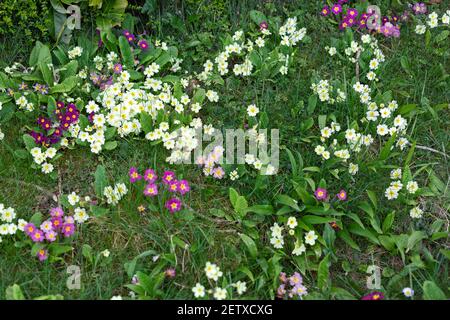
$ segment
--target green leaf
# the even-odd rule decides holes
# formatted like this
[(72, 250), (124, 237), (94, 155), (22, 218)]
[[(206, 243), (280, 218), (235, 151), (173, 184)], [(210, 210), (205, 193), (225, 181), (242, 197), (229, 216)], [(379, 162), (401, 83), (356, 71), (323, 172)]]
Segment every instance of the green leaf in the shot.
[(6, 300), (25, 300), (25, 297), (19, 285), (15, 284), (6, 288)]
[(312, 215), (306, 215), (301, 218), (301, 220), (304, 222), (308, 224), (324, 224), (334, 222), (337, 220), (333, 217), (324, 217)]
[(388, 214), (384, 220), (382, 225), (382, 229), (383, 233), (387, 233), (391, 228), (395, 217), (395, 211), (392, 211), (392, 212)]
[(76, 76), (71, 76), (62, 81), (61, 83), (56, 85), (52, 88), (51, 87), (51, 92), (52, 94), (59, 93), (67, 93), (73, 90), (77, 84), (78, 82), (78, 77)]
[(71, 251), (73, 250), (73, 247), (68, 245), (62, 245), (58, 243), (51, 243), (48, 248), (50, 253), (55, 256), (58, 256)]
[(251, 10), (250, 13), (250, 18), (253, 22), (259, 26), (261, 23), (265, 21), (266, 22), (268, 21), (266, 16), (261, 11), (255, 10)]
[(327, 290), (329, 288), (330, 280), (329, 268), (330, 264), (329, 259), (329, 254), (325, 256), (325, 258), (319, 263), (318, 270), (318, 276), (317, 285), (322, 291), (323, 292)]
[(428, 237), (426, 235), (424, 232), (420, 231), (415, 231), (409, 236), (407, 244), (407, 248), (406, 252), (410, 251), (418, 242)]
[(382, 149), (380, 153), (379, 160), (383, 161), (387, 159), (389, 157), (391, 150), (391, 149), (395, 142), (397, 135), (394, 133), (386, 143)]
[(424, 297), (425, 300), (446, 300), (446, 297), (444, 292), (437, 286), (435, 282), (431, 281), (425, 281), (423, 285)]
[(290, 207), (299, 212), (301, 211), (297, 203), (297, 201), (286, 195), (282, 195), (284, 194), (280, 195), (277, 195), (276, 200), (279, 203)]
[(34, 138), (32, 137), (28, 134), (24, 134), (23, 136), (23, 140), (27, 150), (29, 151), (33, 148), (37, 146), (36, 145)]
[(132, 51), (128, 41), (124, 36), (120, 36), (119, 39), (119, 46), (122, 58), (123, 58), (124, 65), (129, 69), (133, 69), (134, 65), (134, 60)]
[(233, 206), (234, 207), (235, 207), (237, 199), (238, 199), (239, 195), (237, 191), (233, 188), (229, 188), (229, 197), (230, 201)]
[(248, 236), (244, 234), (239, 234), (240, 237), (246, 246), (250, 254), (253, 258), (256, 258), (257, 256), (257, 248), (255, 243), (253, 239), (252, 239)]
[(255, 206), (248, 207), (246, 210), (247, 214), (249, 212), (257, 213), (255, 214), (262, 215), (272, 215), (274, 212), (274, 210), (272, 206), (270, 205), (253, 205)]
[(95, 190), (97, 197), (102, 198), (105, 187), (108, 185), (108, 181), (106, 175), (106, 171), (103, 165), (98, 165), (94, 175), (95, 179), (94, 186), (95, 186)]
[(109, 141), (104, 144), (104, 149), (110, 151), (110, 150), (114, 150), (118, 145), (118, 142), (116, 141)]

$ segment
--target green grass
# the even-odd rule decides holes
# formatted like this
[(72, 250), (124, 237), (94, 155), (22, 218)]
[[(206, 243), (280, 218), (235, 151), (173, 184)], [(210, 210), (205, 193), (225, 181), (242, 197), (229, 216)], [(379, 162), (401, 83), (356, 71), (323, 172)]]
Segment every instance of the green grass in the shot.
[[(220, 264), (222, 270), (231, 271), (248, 262), (243, 244), (237, 235), (245, 229), (241, 224), (210, 215), (209, 208), (220, 208), (229, 214), (233, 211), (228, 199), (228, 187), (234, 187), (253, 204), (270, 203), (276, 195), (291, 192), (291, 164), (286, 152), (281, 151), (281, 172), (256, 190), (254, 180), (249, 177), (233, 182), (217, 182), (203, 179), (200, 170), (193, 166), (176, 167), (176, 171), (194, 184), (188, 205), (195, 210), (193, 220), (169, 216), (160, 212), (137, 213), (138, 203), (126, 203), (117, 207), (110, 217), (93, 218), (82, 230), (73, 243), (75, 249), (61, 262), (53, 264), (43, 263), (31, 258), (28, 249), (14, 248), (2, 253), (0, 263), (0, 298), (4, 298), (6, 287), (15, 283), (20, 284), (28, 297), (59, 293), (68, 299), (108, 299), (117, 294), (127, 296), (128, 290), (123, 286), (131, 281), (123, 266), (144, 251), (153, 250), (163, 259), (176, 263), (178, 275), (175, 279), (164, 283), (163, 298), (192, 298), (191, 287), (200, 279), (206, 261), (213, 261)], [(256, 100), (268, 114), (271, 128), (281, 128), (281, 142), (287, 149), (300, 153), (306, 166), (319, 165), (310, 145), (300, 138), (318, 133), (317, 125), (310, 129), (315, 132), (300, 132), (301, 125), (309, 116), (301, 104), (307, 105), (312, 77), (316, 74), (352, 78), (352, 71), (334, 66), (323, 53), (323, 47), (330, 44), (328, 39), (341, 36), (336, 27), (319, 18), (317, 12), (323, 1), (293, 1), (271, 1), (266, 5), (257, 1), (219, 1), (223, 6), (207, 7), (208, 2), (180, 1), (186, 5), (181, 8), (172, 4), (150, 17), (152, 32), (163, 38), (170, 37), (181, 47), (191, 40), (192, 34), (204, 32), (209, 33), (212, 39), (229, 30), (244, 29), (250, 23), (248, 14), (251, 9), (261, 9), (272, 15), (283, 15), (301, 7), (306, 14), (299, 23), (307, 28), (313, 43), (301, 46), (295, 62), (295, 71), (279, 83), (265, 82), (227, 83), (224, 96), (226, 101), (223, 107), (208, 111), (208, 116), (216, 120), (216, 126), (231, 127), (242, 126), (241, 107)], [(14, 208), (28, 218), (36, 211), (46, 212), (53, 202), (50, 195), (75, 191), (83, 195), (93, 194), (94, 171), (99, 163), (105, 165), (111, 183), (126, 179), (128, 168), (132, 165), (161, 167), (165, 158), (160, 148), (150, 146), (143, 141), (123, 140), (117, 150), (96, 157), (85, 149), (68, 150), (58, 162), (59, 181), (55, 181), (29, 168), (30, 160), (16, 158), (12, 151), (23, 147), (21, 143), (22, 128), (25, 124), (16, 119), (11, 124), (1, 126), (7, 137), (0, 145), (0, 201)], [(420, 102), (427, 98), (431, 106), (450, 102), (449, 51), (438, 55), (427, 49), (412, 29), (405, 28), (400, 39), (382, 41), (387, 60), (381, 76), (383, 91), (391, 90), (400, 105)], [(449, 224), (449, 162), (450, 146), (448, 136), (450, 110), (446, 108), (435, 115), (427, 111), (408, 120), (415, 125), (412, 134), (418, 145), (429, 149), (417, 149), (411, 165), (414, 172), (423, 166), (433, 170), (446, 186), (446, 192), (440, 197), (424, 199), (426, 206), (433, 215), (446, 221), (447, 231)], [(343, 245), (337, 247), (337, 254), (343, 260), (333, 266), (331, 272), (332, 282), (358, 296), (366, 281), (363, 267), (374, 261), (397, 272), (404, 265), (398, 256), (389, 255), (383, 250), (359, 240), (363, 252), (356, 252)], [(385, 172), (360, 174), (356, 181), (335, 181), (324, 172), (316, 180), (322, 178), (344, 185), (352, 183), (349, 193), (363, 198), (362, 190), (371, 189), (381, 196), (389, 180)], [(415, 275), (420, 283), (431, 277), (443, 288), (448, 288), (448, 263), (441, 255), (434, 273), (420, 271)], [(21, 41), (4, 39), (0, 44), (0, 65), (7, 65), (21, 56)], [(68, 290), (66, 286), (66, 268), (69, 264), (82, 266), (82, 290)], [(101, 259), (97, 266), (85, 260), (81, 252), (83, 244), (90, 244), (95, 255), (106, 249), (112, 251), (109, 259)], [(348, 109), (332, 110), (344, 124), (355, 115), (362, 118), (362, 111), (355, 110), (349, 104)], [(393, 229), (399, 233), (407, 231), (407, 210), (398, 205), (399, 218)], [(138, 260), (138, 267), (150, 272), (156, 265), (151, 255)], [(186, 23), (184, 33), (170, 24), (172, 18), (167, 13)], [(201, 59), (202, 53), (191, 50), (184, 52), (186, 60)], [(189, 245), (191, 250), (185, 250), (173, 242), (174, 235)], [(425, 170), (418, 178), (420, 185), (428, 185), (429, 175)], [(409, 75), (401, 66), (401, 57), (407, 57), (410, 67)], [(341, 268), (342, 261), (350, 262), (349, 277)], [(252, 287), (247, 296), (267, 299), (269, 295), (254, 294)], [(323, 107), (317, 107), (316, 114), (331, 112)], [(312, 282), (315, 277), (314, 272), (309, 272), (305, 277)], [(436, 253), (442, 246), (437, 243), (430, 250)], [(383, 210), (388, 208), (388, 203), (380, 203)], [(196, 15), (190, 23), (189, 18), (194, 11)]]

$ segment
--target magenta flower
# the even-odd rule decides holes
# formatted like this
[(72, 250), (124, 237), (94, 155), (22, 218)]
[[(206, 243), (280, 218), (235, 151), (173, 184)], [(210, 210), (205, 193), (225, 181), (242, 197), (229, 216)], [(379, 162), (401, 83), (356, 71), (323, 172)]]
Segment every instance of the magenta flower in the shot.
[(289, 282), (291, 286), (296, 286), (302, 284), (303, 279), (301, 275), (297, 272), (296, 272), (290, 277), (289, 278)]
[(213, 169), (213, 177), (217, 179), (222, 179), (224, 177), (225, 173), (225, 172), (222, 167), (218, 167)]
[(179, 180), (177, 186), (177, 190), (183, 195), (190, 191), (190, 187), (188, 181), (184, 180)]
[(40, 261), (43, 261), (47, 259), (48, 258), (48, 254), (47, 250), (43, 249), (39, 249), (37, 253), (37, 257), (38, 257)]
[(353, 8), (352, 8), (347, 11), (347, 15), (350, 17), (355, 18), (358, 16), (358, 10), (357, 10)]
[(342, 6), (340, 4), (337, 4), (333, 5), (331, 10), (333, 13), (333, 14), (337, 15), (341, 13), (342, 11)]
[(277, 292), (277, 297), (281, 299), (283, 298), (286, 293), (285, 284), (282, 284), (278, 287)]
[(56, 104), (58, 109), (60, 109), (64, 108), (65, 105), (64, 102), (60, 101), (59, 100)]
[(158, 193), (158, 189), (156, 184), (151, 183), (146, 186), (144, 190), (144, 195), (147, 196), (152, 196), (152, 197), (157, 195)]
[(282, 283), (286, 283), (287, 281), (286, 273), (284, 272), (280, 272), (279, 279)]
[(169, 188), (168, 186), (169, 191), (174, 193), (178, 191), (178, 182), (177, 180), (173, 180), (173, 181), (169, 183)]
[(345, 190), (340, 190), (338, 194), (337, 195), (338, 199), (342, 201), (345, 201), (347, 198), (347, 194)]
[(134, 183), (138, 180), (141, 180), (142, 178), (142, 176), (140, 175), (135, 167), (131, 167), (129, 171), (130, 182), (133, 183)]
[(141, 40), (138, 42), (138, 46), (143, 50), (147, 50), (148, 48), (148, 42), (145, 40)]
[(52, 224), (54, 230), (58, 230), (62, 227), (63, 223), (63, 221), (61, 217), (54, 217), (50, 220)]
[(36, 228), (34, 224), (32, 223), (27, 223), (24, 227), (24, 232), (29, 236), (31, 236), (36, 230)]
[(169, 185), (172, 181), (176, 180), (176, 177), (174, 172), (170, 171), (165, 171), (163, 175), (162, 180), (164, 184)]
[(384, 296), (382, 292), (373, 292), (369, 294), (362, 297), (361, 300), (383, 300), (384, 298)]
[(45, 239), (50, 242), (52, 242), (56, 240), (57, 234), (55, 231), (52, 230), (45, 233)]
[(121, 73), (123, 68), (121, 64), (120, 63), (116, 63), (113, 67), (114, 73), (119, 74)]
[(174, 278), (176, 275), (176, 270), (173, 268), (167, 268), (169, 269), (165, 270), (165, 276), (169, 278)]
[(317, 200), (323, 200), (327, 198), (327, 190), (322, 188), (317, 188), (315, 192), (315, 196)]
[(172, 213), (179, 211), (181, 208), (181, 202), (179, 199), (175, 198), (171, 198), (166, 202), (165, 207)]
[(31, 235), (31, 239), (35, 242), (40, 242), (44, 241), (44, 233), (40, 230), (35, 230)]
[(328, 16), (330, 13), (331, 12), (329, 6), (324, 6), (321, 11), (321, 15), (324, 16)]
[(260, 29), (260, 31), (264, 31), (264, 30), (268, 29), (268, 23), (266, 21), (262, 21), (259, 25)]
[(50, 215), (53, 217), (62, 217), (64, 214), (63, 209), (59, 207), (55, 207), (57, 208), (52, 208), (50, 211)]
[(147, 169), (144, 174), (144, 180), (150, 183), (154, 183), (157, 179), (158, 178), (154, 170), (152, 169)]
[(64, 223), (62, 226), (62, 232), (65, 237), (70, 237), (75, 231), (75, 226), (74, 224)]

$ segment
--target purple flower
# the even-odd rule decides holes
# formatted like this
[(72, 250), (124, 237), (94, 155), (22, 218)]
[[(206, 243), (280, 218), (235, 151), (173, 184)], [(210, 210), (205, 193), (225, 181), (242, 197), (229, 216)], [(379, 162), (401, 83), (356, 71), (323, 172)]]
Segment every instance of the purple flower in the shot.
[(168, 186), (169, 192), (173, 192), (174, 193), (178, 191), (178, 181), (176, 180), (172, 180), (174, 181), (170, 182)]
[(154, 183), (158, 177), (153, 169), (147, 169), (144, 174), (144, 180), (150, 183)]
[(167, 268), (169, 269), (165, 270), (165, 276), (169, 278), (174, 278), (176, 275), (176, 270), (173, 268)]
[(45, 233), (45, 239), (50, 242), (52, 242), (56, 240), (57, 234), (55, 231), (52, 230)]
[(334, 4), (332, 7), (331, 12), (332, 10), (333, 14), (337, 15), (341, 13), (342, 11), (342, 5), (338, 4)]
[(323, 200), (327, 198), (327, 190), (322, 188), (317, 188), (315, 192), (315, 196), (317, 200)]
[(70, 237), (75, 231), (75, 225), (73, 224), (68, 223), (64, 223), (62, 226), (62, 232), (65, 237)]
[(36, 228), (34, 224), (32, 223), (27, 223), (24, 227), (24, 232), (29, 236), (31, 236), (36, 230)]
[(53, 217), (62, 217), (64, 214), (63, 209), (60, 207), (55, 207), (57, 208), (52, 208), (50, 211), (50, 215)]
[(141, 40), (138, 42), (138, 46), (143, 50), (147, 50), (148, 48), (148, 42), (145, 40)]
[(289, 282), (291, 286), (296, 286), (302, 284), (303, 279), (301, 275), (297, 272), (296, 272), (290, 277), (289, 278)]
[(158, 195), (158, 189), (156, 184), (152, 183), (146, 186), (144, 190), (144, 195), (147, 196), (154, 196)]
[(324, 16), (328, 16), (330, 13), (331, 12), (329, 6), (324, 6), (321, 11), (321, 15)]
[(133, 167), (131, 167), (129, 171), (130, 182), (132, 183), (136, 183), (135, 182), (142, 179), (142, 176), (138, 174), (137, 168)]
[(260, 31), (264, 31), (264, 30), (268, 29), (268, 23), (266, 21), (262, 21), (259, 25), (260, 29)]
[(38, 257), (40, 261), (43, 261), (47, 259), (48, 258), (48, 254), (47, 250), (43, 249), (39, 249), (37, 253), (37, 257)]
[(181, 207), (181, 202), (179, 199), (175, 198), (171, 198), (166, 202), (165, 207), (171, 212), (169, 213), (173, 213), (179, 211), (180, 211)]
[(347, 11), (347, 15), (350, 17), (355, 18), (358, 16), (358, 10), (357, 10), (353, 8), (352, 8)]
[(164, 184), (169, 185), (172, 181), (176, 180), (176, 177), (174, 172), (170, 171), (165, 171), (163, 175), (162, 180)]
[(382, 292), (373, 292), (369, 294), (362, 297), (361, 300), (383, 300), (384, 298), (384, 296)]
[(32, 232), (30, 236), (33, 241), (36, 242), (40, 242), (44, 241), (44, 233), (40, 230), (34, 230), (36, 231)]
[(122, 65), (120, 63), (116, 63), (113, 68), (114, 72), (114, 73), (119, 74), (122, 72)]
[(190, 191), (190, 187), (188, 181), (184, 180), (179, 180), (177, 186), (177, 190), (183, 195)]
[(347, 192), (344, 190), (340, 190), (338, 194), (337, 195), (338, 199), (342, 201), (345, 201), (347, 198)]

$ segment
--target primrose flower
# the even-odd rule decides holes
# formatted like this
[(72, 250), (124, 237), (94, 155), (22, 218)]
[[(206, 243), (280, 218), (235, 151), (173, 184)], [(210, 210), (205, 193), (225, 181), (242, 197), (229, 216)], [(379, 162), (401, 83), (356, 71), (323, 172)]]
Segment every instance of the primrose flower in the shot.
[(342, 6), (340, 4), (336, 4), (334, 5), (333, 5), (331, 10), (333, 13), (333, 14), (337, 15), (342, 12)]
[(158, 177), (153, 169), (147, 169), (144, 174), (144, 180), (148, 182), (149, 183), (154, 183)]
[(406, 287), (402, 290), (402, 293), (406, 296), (404, 297), (410, 298), (414, 296), (414, 290), (412, 288)]
[(357, 10), (353, 8), (352, 8), (347, 11), (347, 15), (350, 17), (355, 18), (358, 16), (358, 10)]
[(137, 168), (133, 167), (131, 167), (129, 171), (130, 182), (132, 183), (136, 183), (135, 182), (142, 179), (142, 176), (138, 174)]
[(299, 296), (300, 297), (307, 294), (307, 288), (301, 284), (297, 284), (299, 285), (294, 286), (291, 291), (291, 292), (294, 296), (295, 294)]
[(290, 278), (289, 276), (289, 281), (290, 285), (295, 286), (301, 284), (302, 284), (303, 279), (301, 275), (297, 272), (295, 272)]
[(47, 259), (48, 258), (48, 254), (47, 250), (43, 249), (39, 249), (37, 253), (37, 257), (38, 257), (40, 261), (43, 261)]
[(188, 181), (184, 180), (179, 180), (177, 184), (177, 190), (183, 195), (190, 191), (190, 187)]
[(216, 300), (221, 300), (226, 299), (227, 293), (226, 289), (221, 288), (217, 287), (216, 289), (215, 287), (214, 293), (213, 295)]
[(52, 225), (54, 230), (59, 230), (63, 224), (63, 221), (61, 217), (53, 217), (51, 220)]
[(268, 28), (268, 23), (265, 21), (264, 21), (259, 24), (260, 30), (261, 31), (267, 30)]
[(123, 68), (121, 64), (118, 63), (113, 66), (114, 73), (119, 74), (121, 73)]
[(165, 207), (171, 212), (169, 213), (173, 213), (181, 210), (181, 202), (179, 199), (175, 198), (171, 198), (166, 202)]
[(383, 293), (379, 292), (374, 292), (372, 293), (371, 293), (362, 297), (361, 300), (383, 300), (384, 298), (384, 297)]
[(44, 233), (40, 230), (36, 230), (30, 234), (31, 238), (34, 242), (40, 242), (44, 241)]
[(305, 243), (306, 243), (312, 246), (314, 245), (316, 240), (318, 237), (315, 233), (314, 231), (309, 231), (305, 236)]
[(193, 292), (195, 298), (201, 298), (205, 296), (205, 287), (199, 283), (196, 283), (195, 287), (192, 288), (192, 292)]
[(171, 171), (165, 171), (163, 175), (162, 180), (164, 184), (168, 185), (173, 181), (176, 179), (175, 173)]
[(138, 46), (143, 50), (147, 50), (148, 48), (148, 42), (145, 40), (141, 40), (138, 42)]
[(341, 190), (337, 195), (338, 199), (342, 201), (345, 201), (347, 198), (347, 194), (345, 190)]
[(50, 242), (52, 242), (56, 240), (57, 234), (55, 231), (52, 230), (45, 233), (45, 239)]
[(422, 210), (418, 207), (416, 207), (410, 210), (410, 217), (414, 219), (418, 219), (422, 217), (423, 215), (423, 210)]
[(331, 12), (329, 6), (324, 6), (321, 11), (321, 15), (324, 16), (328, 16), (330, 13)]
[(158, 195), (158, 189), (156, 184), (152, 183), (146, 186), (144, 190), (144, 195), (147, 196), (153, 196), (151, 197)]
[(63, 233), (65, 237), (70, 237), (75, 231), (75, 225), (73, 224), (68, 223), (64, 223), (62, 226), (62, 233)]
[(173, 268), (169, 268), (165, 270), (165, 276), (169, 278), (174, 278), (176, 275), (176, 270)]
[(53, 227), (51, 221), (44, 221), (41, 225), (40, 227), (42, 231), (47, 232), (52, 231), (53, 229)]
[(168, 186), (169, 192), (173, 192), (173, 193), (177, 192), (178, 188), (178, 182), (177, 180), (173, 180), (173, 181), (169, 183), (169, 188)]
[(32, 223), (27, 223), (24, 227), (24, 231), (27, 235), (31, 236), (36, 230), (36, 228), (34, 224)]
[(322, 188), (317, 188), (315, 192), (315, 196), (317, 200), (323, 200), (327, 198), (327, 190)]

